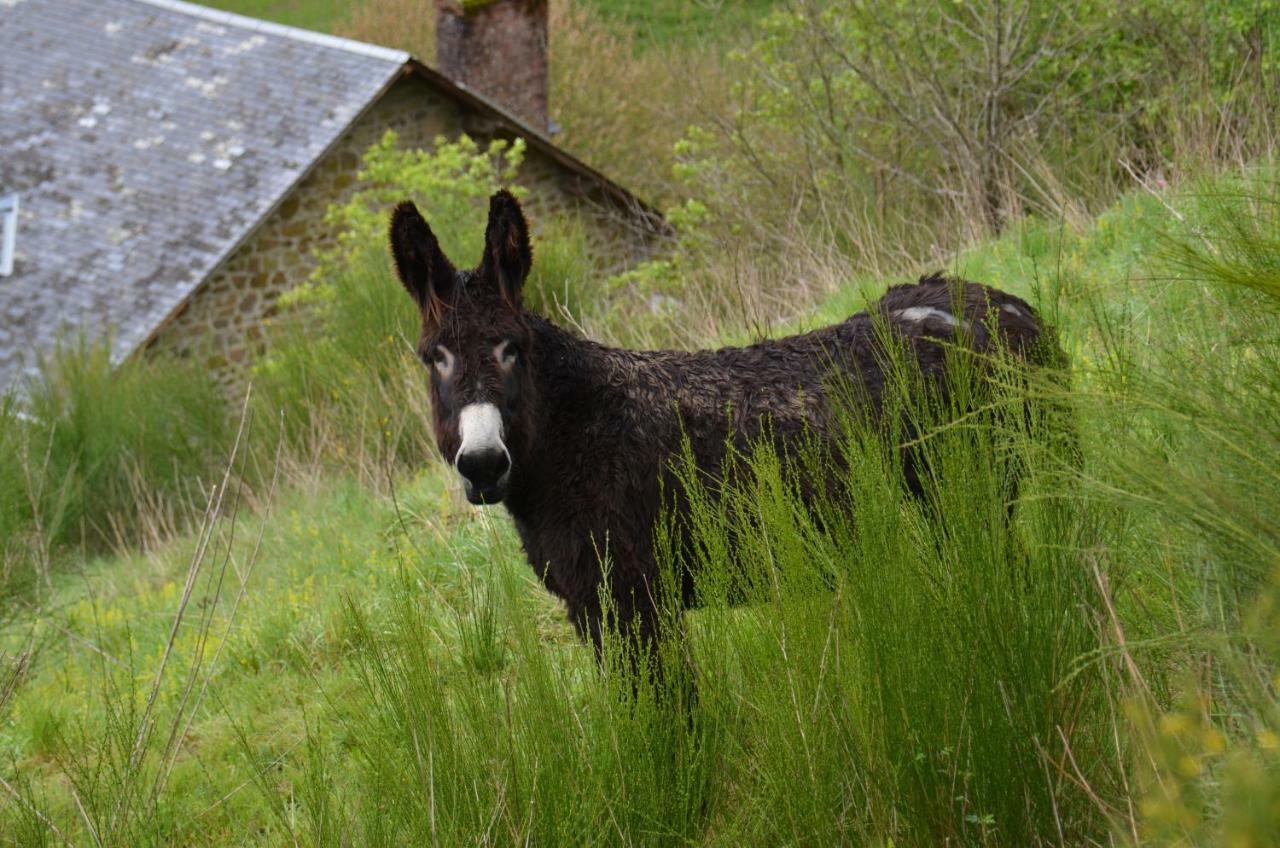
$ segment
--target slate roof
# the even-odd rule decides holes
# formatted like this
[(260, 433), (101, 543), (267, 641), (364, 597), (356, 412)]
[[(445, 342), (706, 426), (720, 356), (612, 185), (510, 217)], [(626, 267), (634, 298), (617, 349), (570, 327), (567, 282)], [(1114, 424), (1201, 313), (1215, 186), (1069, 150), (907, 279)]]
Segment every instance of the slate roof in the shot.
[(399, 52), (259, 22), (169, 0), (0, 0), (0, 192), (20, 192), (21, 204), (14, 275), (0, 279), (0, 393), (17, 387), (64, 329), (82, 327), (92, 336), (110, 331), (113, 359), (122, 360), (174, 311), (401, 72), (409, 56)]
[(0, 0), (0, 194), (20, 193), (21, 208), (14, 275), (0, 278), (0, 395), (18, 389), (60, 338), (82, 331), (92, 340), (110, 338), (113, 362), (120, 362), (151, 337), (310, 171), (359, 116), (401, 76), (417, 75), (468, 110), (488, 119), (495, 134), (520, 138), (571, 174), (584, 197), (613, 210), (641, 237), (670, 235), (661, 214), (480, 94), (453, 82), (402, 52), (235, 15), (176, 0)]

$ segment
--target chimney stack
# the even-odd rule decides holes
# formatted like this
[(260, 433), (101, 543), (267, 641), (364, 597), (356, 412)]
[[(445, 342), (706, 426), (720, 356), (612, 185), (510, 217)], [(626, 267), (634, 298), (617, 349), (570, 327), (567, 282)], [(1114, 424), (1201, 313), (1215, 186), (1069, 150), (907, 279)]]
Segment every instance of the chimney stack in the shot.
[(442, 74), (491, 100), (542, 133), (548, 132), (548, 0), (435, 0), (437, 8), (436, 29), (436, 60)]

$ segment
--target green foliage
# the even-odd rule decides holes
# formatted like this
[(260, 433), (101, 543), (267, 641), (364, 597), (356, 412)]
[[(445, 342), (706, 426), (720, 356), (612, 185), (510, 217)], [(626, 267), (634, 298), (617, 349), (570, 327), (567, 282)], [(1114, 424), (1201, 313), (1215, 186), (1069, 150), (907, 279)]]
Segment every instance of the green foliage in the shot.
[(227, 450), (229, 425), (225, 401), (213, 381), (193, 366), (169, 360), (137, 358), (113, 369), (106, 345), (91, 346), (81, 343), (62, 346), (43, 370), (42, 379), (32, 388), (29, 410), (36, 423), (30, 448), (39, 476), (50, 487), (38, 493), (38, 506), (48, 538), (69, 541), (81, 536), (95, 543), (134, 539), (140, 510), (171, 508), (194, 501), (199, 508)]
[(296, 296), (274, 322), (272, 349), (253, 369), (258, 400), (268, 421), (281, 418), (289, 450), (300, 455), (319, 454), (346, 467), (384, 468), (387, 458), (410, 463), (423, 461), (431, 454), (427, 382), (415, 367), (418, 318), (405, 293), (388, 269), (388, 260), (380, 250), (366, 249), (352, 257), (350, 264)]
[(229, 446), (230, 427), (225, 399), (209, 376), (189, 365), (168, 360), (136, 358), (113, 368), (106, 345), (80, 343), (63, 344), (43, 367), (40, 379), (33, 381), (21, 415), (16, 398), (0, 401), (0, 586), (0, 595), (16, 592), (38, 577), (48, 580), (49, 568), (72, 548), (99, 552), (108, 546), (142, 544), (184, 526), (203, 505), (209, 488)]
[(1157, 316), (1178, 326), (1176, 340), (1151, 345), (1147, 367), (1116, 369), (1106, 375), (1126, 400), (1125, 426), (1114, 429), (1115, 449), (1106, 454), (1113, 498), (1149, 513), (1146, 542), (1167, 561), (1163, 569), (1145, 576), (1165, 593), (1175, 615), (1142, 621), (1140, 634), (1174, 647), (1143, 663), (1148, 679), (1134, 692), (1127, 711), (1140, 740), (1137, 798), (1141, 838), (1164, 844), (1268, 845), (1280, 828), (1280, 640), (1280, 475), (1280, 421), (1276, 403), (1280, 390), (1280, 293), (1275, 278), (1280, 256), (1274, 225), (1280, 206), (1272, 169), (1264, 168), (1196, 190), (1185, 221), (1162, 246), (1199, 298), (1189, 307)]
[(430, 150), (399, 149), (395, 132), (389, 131), (364, 154), (361, 171), (356, 176), (363, 184), (348, 202), (327, 211), (325, 222), (337, 232), (336, 247), (321, 253), (315, 278), (322, 287), (329, 278), (344, 270), (353, 257), (368, 251), (385, 249), (388, 211), (401, 200), (414, 199), (444, 250), (461, 267), (468, 267), (470, 258), (481, 255), (488, 197), (500, 188), (509, 187), (520, 198), (526, 192), (513, 184), (526, 147), (523, 138), (510, 143), (496, 139), (483, 149), (466, 134), (451, 142), (438, 136)]
[(1272, 169), (1264, 169), (1243, 178), (1225, 180), (1199, 193), (1195, 219), (1199, 225), (1168, 244), (1169, 257), (1174, 265), (1191, 277), (1216, 283), (1255, 290), (1274, 299), (1280, 297), (1280, 214), (1280, 185)]
[(1277, 6), (1248, 0), (1224, 0), (1207, 8), (1181, 2), (1065, 4), (1032, 0), (1010, 3), (842, 3), (796, 0), (764, 17), (751, 47), (731, 54), (734, 113), (728, 121), (691, 127), (678, 149), (677, 174), (689, 195), (710, 209), (710, 233), (721, 248), (745, 238), (774, 242), (794, 235), (827, 243), (865, 264), (998, 231), (1029, 211), (1056, 217), (1114, 199), (1131, 166), (1159, 177), (1189, 160), (1218, 161), (1266, 152), (1274, 123)]

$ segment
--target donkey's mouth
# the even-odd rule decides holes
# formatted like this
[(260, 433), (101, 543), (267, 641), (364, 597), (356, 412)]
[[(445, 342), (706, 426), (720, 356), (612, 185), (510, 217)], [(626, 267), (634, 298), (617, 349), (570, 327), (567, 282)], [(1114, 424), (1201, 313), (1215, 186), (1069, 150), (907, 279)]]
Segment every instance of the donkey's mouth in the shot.
[(500, 504), (506, 495), (507, 489), (508, 475), (504, 475), (496, 483), (482, 485), (475, 485), (465, 478), (463, 478), (465, 496), (471, 504), (482, 506)]

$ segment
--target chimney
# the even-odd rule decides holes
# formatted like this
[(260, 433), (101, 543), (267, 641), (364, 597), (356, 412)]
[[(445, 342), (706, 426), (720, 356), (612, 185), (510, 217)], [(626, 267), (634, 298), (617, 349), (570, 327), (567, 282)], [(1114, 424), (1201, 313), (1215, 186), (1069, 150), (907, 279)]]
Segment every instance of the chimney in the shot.
[(548, 132), (548, 0), (435, 0), (437, 8), (436, 29), (436, 60), (442, 74), (491, 100), (542, 133)]

